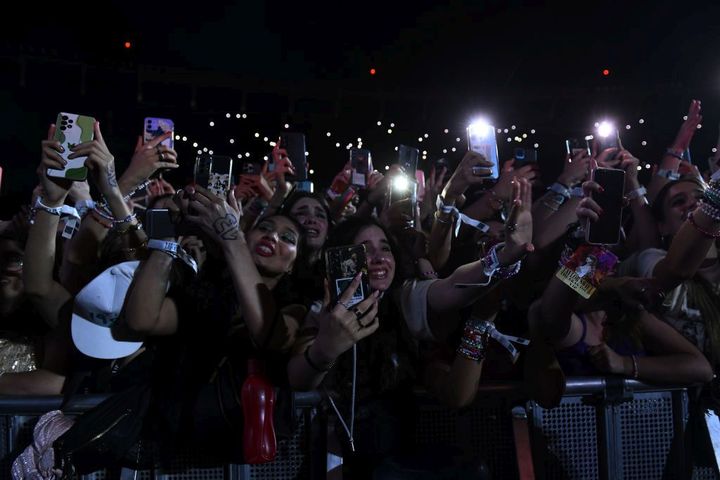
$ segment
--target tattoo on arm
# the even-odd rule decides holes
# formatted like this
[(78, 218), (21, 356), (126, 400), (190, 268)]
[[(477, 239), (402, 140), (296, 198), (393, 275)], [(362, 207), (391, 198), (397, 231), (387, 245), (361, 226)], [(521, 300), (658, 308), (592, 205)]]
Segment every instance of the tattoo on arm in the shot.
[(239, 232), (239, 223), (237, 217), (231, 213), (227, 213), (225, 217), (216, 219), (213, 223), (214, 230), (222, 240), (234, 240), (238, 238)]
[(118, 187), (118, 183), (116, 177), (115, 169), (114, 164), (111, 163), (108, 167), (107, 175), (107, 179), (108, 183), (111, 187)]

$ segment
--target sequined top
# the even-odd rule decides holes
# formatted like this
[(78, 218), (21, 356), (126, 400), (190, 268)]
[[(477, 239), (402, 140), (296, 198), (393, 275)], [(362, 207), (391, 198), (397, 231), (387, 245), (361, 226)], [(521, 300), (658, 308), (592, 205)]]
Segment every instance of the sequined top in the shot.
[(6, 338), (0, 338), (0, 373), (12, 372), (14, 373), (32, 371), (37, 369), (36, 346), (34, 341), (28, 337), (17, 337), (12, 339)]

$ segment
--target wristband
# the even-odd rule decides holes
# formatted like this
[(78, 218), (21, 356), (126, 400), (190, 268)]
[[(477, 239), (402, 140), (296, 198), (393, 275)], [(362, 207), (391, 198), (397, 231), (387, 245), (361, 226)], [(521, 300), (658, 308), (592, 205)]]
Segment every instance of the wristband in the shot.
[(73, 207), (64, 204), (59, 207), (48, 207), (42, 203), (42, 197), (38, 196), (35, 200), (35, 202), (31, 208), (29, 223), (34, 224), (36, 212), (39, 210), (43, 211), (51, 215), (59, 216), (70, 216), (79, 219), (80, 217), (76, 209)]
[(96, 204), (95, 200), (89, 199), (84, 200), (80, 200), (76, 202), (75, 207), (81, 217), (84, 217), (90, 210), (95, 208)]
[(573, 187), (571, 190), (571, 197), (576, 198), (581, 198), (585, 196), (583, 190), (581, 186), (576, 186), (578, 187)]
[[(479, 230), (484, 233), (486, 233), (491, 229), (488, 225), (478, 220), (476, 220), (462, 213), (453, 205), (445, 205), (443, 197), (438, 194), (436, 201), (436, 207), (438, 211), (447, 214), (451, 214), (453, 218), (453, 222), (456, 222), (454, 236), (458, 236), (461, 224), (465, 223), (470, 226)], [(448, 223), (442, 221), (440, 223)]]
[(556, 193), (563, 196), (566, 200), (570, 199), (572, 194), (570, 189), (558, 182), (554, 182), (548, 189), (548, 190)]
[(663, 169), (659, 169), (656, 173), (656, 175), (667, 179), (672, 181), (677, 180), (681, 177), (680, 176), (679, 173), (673, 170)]
[(626, 200), (631, 201), (638, 198), (643, 197), (647, 194), (647, 190), (644, 186), (640, 186), (640, 187), (629, 192), (625, 195)]
[(147, 248), (161, 251), (169, 255), (173, 258), (182, 260), (187, 265), (196, 273), (198, 272), (198, 267), (195, 259), (186, 252), (178, 243), (156, 239), (150, 239), (147, 244)]

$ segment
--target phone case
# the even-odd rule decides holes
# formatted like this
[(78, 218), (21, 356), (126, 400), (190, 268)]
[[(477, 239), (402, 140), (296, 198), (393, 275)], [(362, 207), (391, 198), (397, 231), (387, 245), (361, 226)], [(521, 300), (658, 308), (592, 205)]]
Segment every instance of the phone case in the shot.
[(347, 302), (348, 306), (352, 306), (360, 302), (370, 294), (370, 290), (366, 257), (365, 246), (361, 244), (359, 245), (341, 246), (328, 248), (325, 255), (326, 269), (330, 290), (332, 303), (335, 304), (339, 298), (358, 273), (362, 273), (361, 282), (351, 299)]
[(488, 178), (499, 179), (499, 155), (494, 126), (486, 126), (486, 128), (472, 128), (468, 127), (467, 131), (468, 137), (468, 146), (469, 150), (483, 155), (485, 159), (493, 163), (491, 176)]
[(260, 175), (262, 172), (262, 168), (264, 164), (264, 161), (260, 161), (247, 159), (243, 159), (240, 165), (240, 175)]
[[(144, 143), (147, 143), (153, 139), (169, 131), (174, 133), (174, 122), (170, 119), (154, 117), (146, 117), (144, 120), (144, 135), (143, 133)], [(172, 135), (162, 142), (162, 144), (172, 149), (174, 148), (174, 135)]]
[(372, 171), (372, 167), (371, 152), (366, 149), (351, 149), (350, 155), (351, 159), (351, 165), (352, 173), (351, 184), (363, 188), (367, 187), (366, 182), (367, 174)]
[(419, 150), (416, 148), (404, 145), (400, 145), (398, 149), (398, 163), (403, 169), (406, 175), (410, 177), (414, 177), (418, 164)]
[(196, 159), (194, 171), (194, 180), (195, 184), (205, 187), (212, 193), (222, 198), (226, 196), (231, 184), (232, 178), (232, 171), (233, 161), (231, 157), (218, 155), (198, 155)]
[(280, 147), (285, 149), (295, 169), (296, 174), (293, 176), (287, 175), (294, 181), (303, 181), (308, 179), (308, 173), (307, 168), (305, 135), (297, 132), (285, 132), (280, 135)]
[(533, 163), (537, 163), (537, 150), (533, 149), (515, 148), (514, 153), (514, 159), (513, 168), (517, 169), (529, 164)]
[(581, 245), (572, 254), (556, 273), (557, 277), (569, 286), (584, 298), (588, 299), (592, 296), (604, 278), (613, 272), (618, 262), (618, 257), (608, 250), (602, 247), (589, 245)]
[(68, 162), (64, 169), (47, 169), (47, 176), (64, 178), (75, 181), (84, 181), (87, 177), (88, 169), (84, 165), (86, 156), (69, 159), (68, 156), (73, 152), (69, 149), (74, 146), (94, 139), (94, 128), (95, 118), (88, 116), (70, 113), (62, 112), (58, 114), (54, 139), (60, 142), (65, 151), (59, 154)]
[(172, 238), (176, 237), (176, 230), (171, 218), (170, 213), (168, 209), (148, 209), (145, 213), (145, 220), (144, 224), (148, 238), (157, 239)]
[(624, 206), (624, 194), (625, 172), (619, 169), (603, 168), (598, 168), (593, 171), (592, 179), (603, 187), (603, 192), (592, 192), (592, 199), (603, 209), (603, 213), (597, 222), (588, 222), (585, 232), (587, 242), (594, 245), (609, 245), (619, 243), (622, 220), (622, 213)]

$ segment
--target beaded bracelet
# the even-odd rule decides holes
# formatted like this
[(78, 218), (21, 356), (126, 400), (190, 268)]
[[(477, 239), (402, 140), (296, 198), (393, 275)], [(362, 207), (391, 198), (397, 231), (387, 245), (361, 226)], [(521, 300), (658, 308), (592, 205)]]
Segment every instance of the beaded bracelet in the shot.
[(712, 219), (712, 220), (720, 222), (720, 209), (706, 202), (701, 201), (699, 207), (700, 211), (701, 211), (706, 215)]
[(716, 239), (720, 238), (720, 231), (713, 233), (705, 230), (697, 224), (695, 220), (692, 211), (688, 215), (688, 219), (691, 225), (700, 233), (707, 238)]

